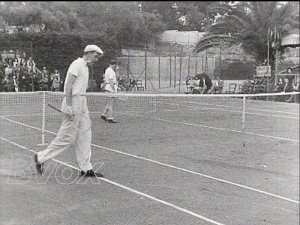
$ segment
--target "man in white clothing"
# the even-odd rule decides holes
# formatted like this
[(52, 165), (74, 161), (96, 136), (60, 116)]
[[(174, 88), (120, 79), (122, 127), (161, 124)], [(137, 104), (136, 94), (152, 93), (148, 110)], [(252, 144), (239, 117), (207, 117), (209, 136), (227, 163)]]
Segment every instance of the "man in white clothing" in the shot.
[(66, 114), (55, 139), (50, 144), (46, 149), (37, 153), (34, 157), (36, 170), (41, 174), (43, 174), (43, 163), (55, 157), (67, 149), (73, 144), (75, 144), (77, 161), (82, 176), (97, 177), (103, 177), (103, 174), (94, 171), (90, 162), (91, 156), (91, 143), (92, 135), (91, 130), (84, 132), (79, 132), (72, 126), (72, 122), (76, 124), (82, 128), (87, 126), (87, 121), (79, 119), (76, 115), (82, 113), (89, 116), (89, 111), (87, 105), (87, 100), (85, 94), (88, 87), (89, 74), (89, 70), (88, 66), (97, 62), (103, 55), (103, 51), (96, 45), (87, 45), (84, 50), (84, 54), (82, 58), (80, 57), (72, 62), (68, 69), (64, 86), (64, 92), (65, 96), (61, 105), (61, 110)]
[[(109, 66), (105, 71), (104, 77), (105, 87), (105, 91), (109, 93), (117, 93), (117, 89), (118, 87), (116, 73), (115, 74), (116, 67), (117, 65), (115, 60), (111, 60)], [(109, 123), (117, 123), (114, 119), (112, 114), (113, 110), (114, 98), (110, 96), (107, 104), (101, 116), (101, 118)]]

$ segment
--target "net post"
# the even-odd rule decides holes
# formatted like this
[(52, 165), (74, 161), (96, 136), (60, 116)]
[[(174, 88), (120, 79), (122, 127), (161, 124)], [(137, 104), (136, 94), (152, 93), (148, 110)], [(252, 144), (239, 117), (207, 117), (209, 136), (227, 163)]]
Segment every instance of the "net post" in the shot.
[[(243, 104), (242, 119), (242, 131), (244, 135), (245, 129), (245, 113), (246, 109), (245, 111), (246, 107), (246, 97), (244, 94), (243, 99)], [(244, 147), (245, 145), (245, 140), (244, 138), (243, 145)]]
[(49, 143), (45, 143), (45, 130), (46, 114), (46, 93), (44, 90), (42, 93), (42, 103), (43, 101), (42, 110), (42, 143), (38, 144), (38, 146), (47, 146), (48, 144)]

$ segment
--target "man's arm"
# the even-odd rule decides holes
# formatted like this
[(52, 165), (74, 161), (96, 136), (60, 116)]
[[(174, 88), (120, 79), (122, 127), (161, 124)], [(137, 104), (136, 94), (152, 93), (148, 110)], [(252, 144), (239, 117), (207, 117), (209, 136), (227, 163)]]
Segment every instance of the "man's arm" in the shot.
[(72, 91), (73, 85), (76, 79), (76, 76), (72, 75), (74, 74), (68, 73), (66, 77), (66, 81), (65, 84), (66, 82), (65, 90), (66, 100), (67, 106), (73, 107), (72, 106)]

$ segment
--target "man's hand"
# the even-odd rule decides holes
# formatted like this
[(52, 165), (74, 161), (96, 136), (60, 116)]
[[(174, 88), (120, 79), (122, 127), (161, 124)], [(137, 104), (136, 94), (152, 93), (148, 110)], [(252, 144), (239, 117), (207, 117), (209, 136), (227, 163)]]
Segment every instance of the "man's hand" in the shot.
[(67, 114), (71, 116), (74, 116), (73, 109), (72, 111), (72, 106), (67, 106), (65, 112)]

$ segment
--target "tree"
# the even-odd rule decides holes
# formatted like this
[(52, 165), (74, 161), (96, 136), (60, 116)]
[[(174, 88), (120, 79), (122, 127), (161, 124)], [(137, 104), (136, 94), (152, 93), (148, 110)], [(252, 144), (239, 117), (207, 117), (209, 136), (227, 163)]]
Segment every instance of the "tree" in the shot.
[(197, 53), (213, 46), (219, 46), (225, 43), (229, 46), (236, 44), (240, 44), (244, 51), (251, 55), (256, 60), (257, 64), (261, 64), (267, 61), (268, 55), (268, 43), (274, 46), (269, 48), (270, 64), (274, 66), (275, 54), (275, 50), (280, 48), (281, 38), (289, 32), (291, 31), (291, 27), (299, 27), (299, 13), (298, 16), (298, 21), (296, 18), (297, 14), (293, 13), (294, 5), (290, 2), (279, 7), (277, 2), (267, 1), (269, 2), (241, 2), (234, 4), (226, 3), (211, 5), (209, 12), (215, 14), (219, 13), (221, 16), (214, 20), (211, 26), (207, 27), (206, 31), (207, 33), (206, 37), (199, 41), (195, 50)]

